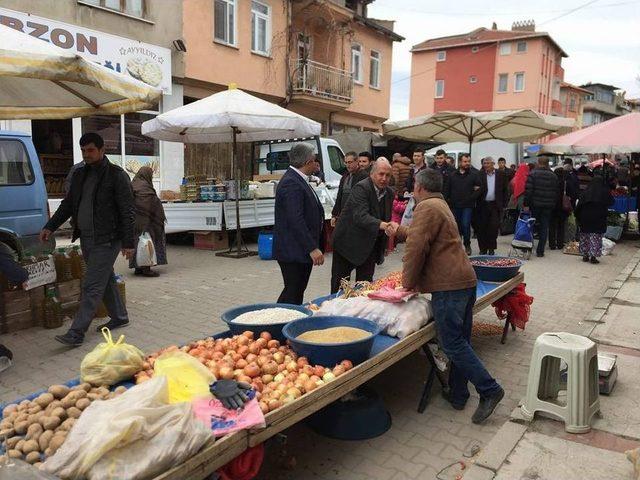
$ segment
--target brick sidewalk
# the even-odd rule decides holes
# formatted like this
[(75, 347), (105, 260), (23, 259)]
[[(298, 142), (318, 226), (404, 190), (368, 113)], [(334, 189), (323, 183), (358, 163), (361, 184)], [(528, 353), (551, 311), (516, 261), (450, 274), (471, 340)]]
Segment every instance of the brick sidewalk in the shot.
[[(288, 453), (295, 456), (298, 464), (292, 471), (279, 467), (277, 447), (269, 446), (273, 451), (266, 462), (261, 478), (380, 479), (435, 478), (437, 472), (452, 463), (465, 458), (464, 453), (487, 443), (507, 419), (509, 414), (524, 394), (532, 343), (538, 334), (549, 330), (581, 331), (580, 322), (636, 250), (631, 243), (623, 243), (598, 266), (582, 263), (578, 257), (548, 251), (546, 258), (530, 260), (524, 267), (529, 293), (536, 297), (527, 331), (510, 332), (507, 345), (500, 345), (498, 337), (476, 339), (475, 344), (480, 356), (507, 391), (507, 396), (492, 418), (483, 426), (474, 426), (469, 420), (477, 402), (473, 397), (464, 412), (452, 411), (437, 394), (423, 415), (415, 411), (426, 369), (422, 356), (412, 355), (372, 380), (370, 384), (382, 396), (393, 418), (392, 429), (382, 437), (364, 442), (339, 442), (317, 436), (300, 424), (285, 432), (288, 436)], [(132, 325), (123, 331), (129, 341), (147, 352), (171, 344), (178, 344), (224, 330), (219, 314), (228, 308), (241, 304), (276, 300), (282, 285), (276, 262), (264, 262), (255, 257), (241, 260), (225, 259), (187, 247), (169, 246), (169, 266), (159, 269), (164, 275), (155, 279), (132, 277), (121, 260), (116, 269), (125, 275), (128, 304)], [(52, 339), (58, 331), (32, 329), (2, 336), (1, 341), (15, 352), (15, 367), (0, 374), (0, 402), (7, 402), (54, 383), (60, 383), (77, 376), (81, 359), (101, 338), (96, 332), (88, 332), (86, 346), (68, 351)], [(324, 266), (314, 269), (307, 293), (307, 300), (326, 294), (329, 288), (330, 256)], [(377, 272), (383, 274), (400, 268), (402, 254), (394, 253)], [(476, 317), (483, 321), (497, 321), (490, 308)], [(506, 239), (501, 242), (501, 252), (508, 249)]]

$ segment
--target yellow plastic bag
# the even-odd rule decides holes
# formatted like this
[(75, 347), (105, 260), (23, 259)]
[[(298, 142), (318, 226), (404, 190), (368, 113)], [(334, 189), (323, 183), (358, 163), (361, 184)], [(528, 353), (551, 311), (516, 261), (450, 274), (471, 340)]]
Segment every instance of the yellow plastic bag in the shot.
[(103, 328), (102, 333), (106, 342), (98, 344), (95, 348), (84, 357), (81, 364), (81, 380), (95, 385), (112, 385), (124, 380), (128, 379), (141, 370), (144, 360), (144, 354), (136, 347), (132, 345), (124, 343), (124, 335), (121, 335), (115, 344), (108, 328)]
[(211, 396), (208, 386), (216, 380), (215, 376), (203, 365), (192, 356), (180, 351), (172, 351), (161, 355), (156, 360), (154, 364), (154, 370), (155, 376), (162, 375), (167, 377), (169, 393), (169, 403), (189, 402), (196, 398)]

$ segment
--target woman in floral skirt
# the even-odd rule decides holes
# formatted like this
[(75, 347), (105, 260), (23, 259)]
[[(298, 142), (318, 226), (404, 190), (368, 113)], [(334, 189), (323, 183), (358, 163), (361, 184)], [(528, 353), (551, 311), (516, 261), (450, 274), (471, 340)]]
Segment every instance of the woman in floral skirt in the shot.
[(614, 203), (614, 199), (607, 184), (603, 176), (597, 175), (593, 179), (580, 197), (575, 211), (576, 219), (580, 229), (580, 252), (583, 256), (583, 261), (595, 264), (599, 263), (598, 257), (602, 256), (602, 239), (607, 227), (607, 220), (608, 208)]

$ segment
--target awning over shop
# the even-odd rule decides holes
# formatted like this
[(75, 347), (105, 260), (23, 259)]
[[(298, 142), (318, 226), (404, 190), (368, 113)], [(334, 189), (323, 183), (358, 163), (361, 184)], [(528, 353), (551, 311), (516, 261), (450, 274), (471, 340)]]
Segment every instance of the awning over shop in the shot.
[(158, 102), (162, 91), (85, 59), (80, 56), (0, 24), (0, 119), (61, 119), (95, 115), (119, 114), (146, 109)]

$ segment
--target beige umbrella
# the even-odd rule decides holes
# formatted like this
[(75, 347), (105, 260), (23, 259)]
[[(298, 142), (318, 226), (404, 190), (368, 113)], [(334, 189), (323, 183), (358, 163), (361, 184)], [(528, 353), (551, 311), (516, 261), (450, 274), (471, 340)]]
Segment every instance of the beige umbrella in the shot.
[(146, 109), (158, 102), (162, 91), (85, 59), (79, 56), (41, 40), (0, 24), (0, 119), (62, 119), (101, 114), (117, 114)]
[(470, 151), (473, 142), (495, 139), (511, 142), (531, 141), (552, 133), (564, 133), (570, 131), (574, 123), (574, 119), (547, 115), (528, 109), (480, 112), (445, 111), (401, 121), (388, 121), (383, 124), (383, 131), (385, 135), (399, 137), (410, 141), (423, 142), (428, 140), (445, 143), (459, 141), (468, 141)]

